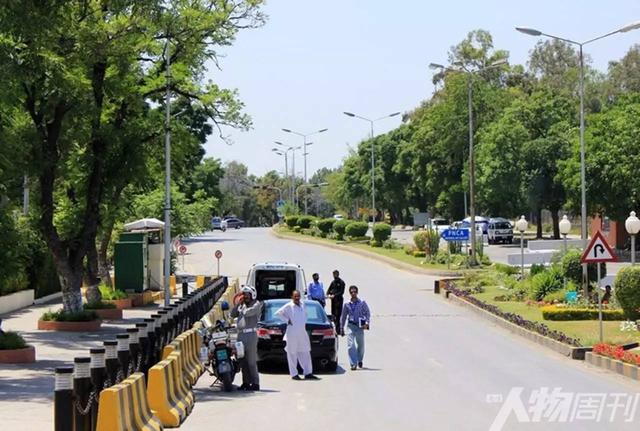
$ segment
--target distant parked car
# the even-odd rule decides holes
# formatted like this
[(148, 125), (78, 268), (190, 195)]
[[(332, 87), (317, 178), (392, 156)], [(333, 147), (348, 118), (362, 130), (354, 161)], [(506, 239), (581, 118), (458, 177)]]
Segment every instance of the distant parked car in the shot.
[(234, 217), (225, 217), (224, 220), (227, 224), (227, 226), (230, 230), (231, 228), (238, 229), (244, 226), (244, 221), (238, 218)]
[(491, 218), (488, 223), (487, 230), (488, 240), (489, 244), (495, 244), (499, 242), (512, 244), (513, 240), (513, 227), (509, 221), (503, 218)]
[(228, 225), (226, 220), (224, 220), (219, 217), (213, 217), (211, 221), (211, 226), (212, 230), (219, 230), (226, 231)]
[(435, 218), (431, 219), (429, 224), (425, 225), (425, 229), (433, 229), (437, 231), (437, 232), (441, 232), (451, 226), (450, 225), (450, 224), (446, 219), (442, 218)]

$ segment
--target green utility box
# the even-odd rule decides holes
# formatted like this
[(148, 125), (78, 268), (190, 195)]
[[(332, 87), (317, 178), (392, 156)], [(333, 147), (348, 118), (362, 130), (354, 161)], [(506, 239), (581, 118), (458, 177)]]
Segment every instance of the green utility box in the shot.
[(123, 232), (120, 236), (119, 241), (115, 244), (114, 255), (114, 260), (115, 284), (117, 289), (127, 291), (139, 293), (149, 289), (148, 250), (149, 239), (147, 232)]

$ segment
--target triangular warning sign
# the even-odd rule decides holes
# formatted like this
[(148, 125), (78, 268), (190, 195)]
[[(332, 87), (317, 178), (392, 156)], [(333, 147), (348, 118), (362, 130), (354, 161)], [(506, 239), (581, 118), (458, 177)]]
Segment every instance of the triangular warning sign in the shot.
[(612, 249), (607, 242), (601, 231), (597, 231), (586, 248), (581, 258), (581, 263), (611, 262), (617, 262), (617, 257)]

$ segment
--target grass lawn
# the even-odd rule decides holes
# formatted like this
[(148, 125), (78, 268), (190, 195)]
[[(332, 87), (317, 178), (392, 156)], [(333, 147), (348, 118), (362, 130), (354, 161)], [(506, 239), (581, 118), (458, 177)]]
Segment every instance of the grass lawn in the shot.
[[(426, 259), (412, 256), (406, 254), (403, 249), (387, 249), (380, 247), (372, 247), (367, 244), (359, 243), (350, 243), (346, 242), (340, 244), (346, 247), (351, 247), (356, 248), (394, 259), (418, 267), (429, 269), (447, 270), (448, 268), (446, 264), (421, 263)], [(276, 228), (276, 231), (280, 234), (293, 237), (303, 237), (306, 239), (318, 242), (336, 244), (336, 240), (310, 236), (293, 232), (287, 229)], [(460, 268), (452, 265), (450, 270), (455, 271), (466, 269), (465, 267)]]
[[(554, 321), (544, 320), (540, 308), (535, 305), (528, 306), (523, 302), (512, 301), (504, 302), (494, 300), (495, 296), (504, 294), (507, 290), (497, 287), (491, 286), (485, 288), (485, 292), (473, 295), (481, 300), (495, 305), (506, 312), (516, 313), (529, 320), (542, 322), (551, 329), (561, 331), (571, 337), (579, 339), (583, 346), (588, 346), (599, 342), (599, 324), (597, 320), (565, 321)], [(640, 332), (624, 332), (620, 331), (620, 321), (603, 321), (604, 341), (613, 344), (622, 344), (634, 342), (640, 342)]]

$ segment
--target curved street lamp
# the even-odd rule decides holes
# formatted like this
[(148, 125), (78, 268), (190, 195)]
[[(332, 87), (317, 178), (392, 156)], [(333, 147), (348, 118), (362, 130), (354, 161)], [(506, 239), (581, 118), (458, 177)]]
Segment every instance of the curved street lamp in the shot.
[(371, 119), (363, 117), (353, 113), (344, 111), (343, 114), (349, 117), (356, 118), (366, 121), (370, 123), (371, 154), (371, 182), (372, 204), (372, 209), (373, 213), (372, 220), (372, 226), (375, 226), (375, 220), (377, 215), (375, 201), (375, 150), (373, 141), (374, 135), (374, 129), (373, 127), (374, 123), (380, 120), (397, 116), (401, 114), (401, 112), (395, 112), (375, 119)]

